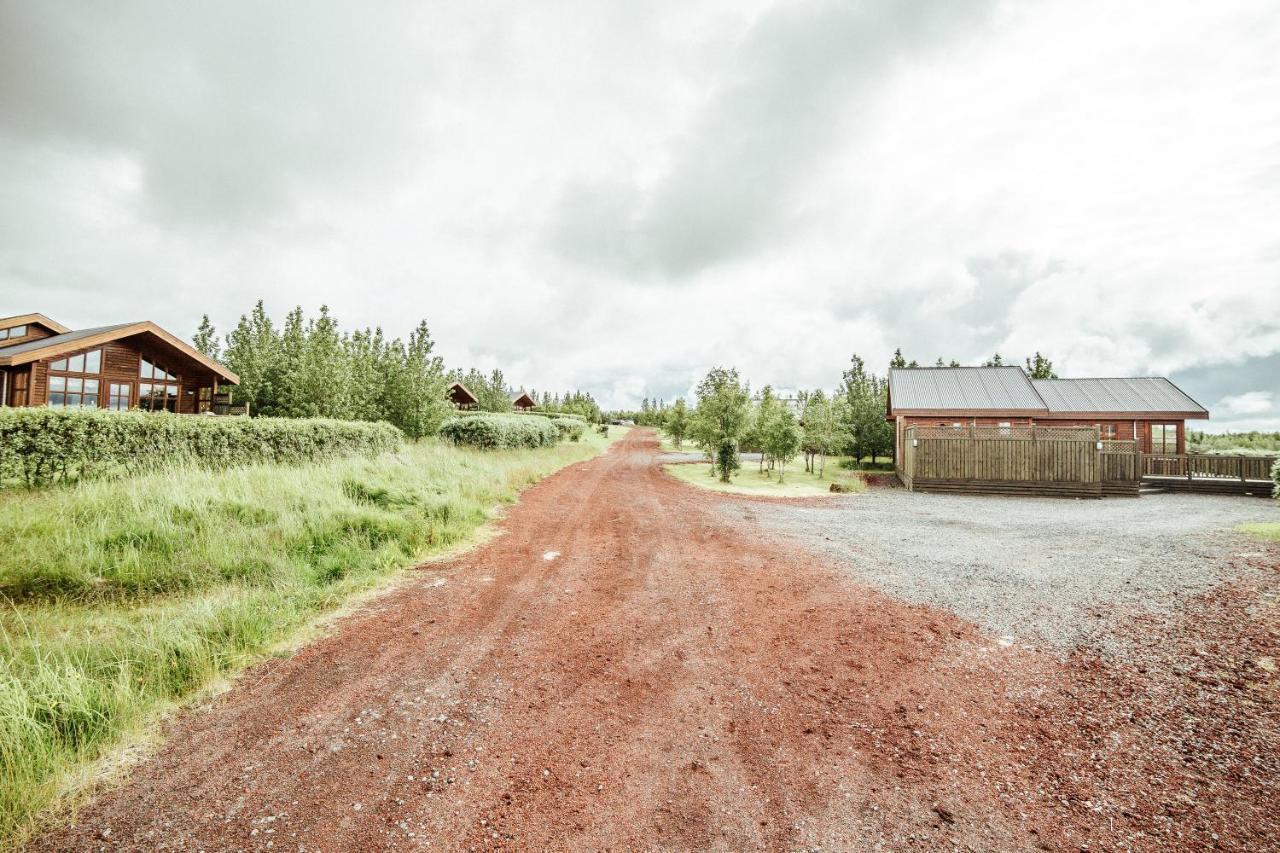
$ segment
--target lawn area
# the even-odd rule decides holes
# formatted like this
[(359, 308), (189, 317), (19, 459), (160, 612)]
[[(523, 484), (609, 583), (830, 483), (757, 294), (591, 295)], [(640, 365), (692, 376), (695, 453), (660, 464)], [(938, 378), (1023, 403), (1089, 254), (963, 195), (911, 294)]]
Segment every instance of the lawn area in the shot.
[(777, 474), (760, 474), (755, 463), (744, 462), (742, 469), (732, 476), (732, 483), (726, 484), (709, 474), (710, 465), (702, 463), (679, 463), (663, 465), (664, 470), (680, 480), (701, 487), (724, 492), (757, 496), (802, 497), (831, 494), (831, 483), (838, 483), (854, 492), (865, 491), (865, 483), (858, 474), (828, 463), (822, 476), (805, 472), (802, 461), (798, 460), (787, 469), (781, 483)]
[(1280, 542), (1280, 522), (1259, 522), (1255, 523), (1247, 523), (1237, 526), (1236, 531), (1261, 539), (1271, 541)]
[(215, 472), (186, 467), (133, 478), (91, 481), (43, 490), (0, 492), (0, 713), (0, 848), (22, 839), (38, 814), (61, 796), (83, 791), (94, 762), (149, 731), (159, 714), (313, 630), (319, 618), (401, 576), (399, 571), (472, 540), (499, 504), (513, 502), (521, 489), (566, 465), (592, 457), (626, 433), (613, 427), (609, 439), (589, 431), (580, 442), (534, 450), (476, 451), (429, 440), (377, 458), (349, 458), (292, 467), (257, 465)]
[(681, 448), (676, 448), (674, 441), (665, 431), (659, 430), (658, 434), (661, 450), (668, 452), (691, 453), (702, 454), (701, 449), (695, 445), (692, 441), (686, 438), (682, 443)]

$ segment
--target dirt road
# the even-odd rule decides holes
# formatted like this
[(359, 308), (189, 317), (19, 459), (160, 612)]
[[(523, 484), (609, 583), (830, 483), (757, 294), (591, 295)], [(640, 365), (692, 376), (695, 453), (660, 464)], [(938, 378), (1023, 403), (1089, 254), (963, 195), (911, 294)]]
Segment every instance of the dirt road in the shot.
[[(954, 615), (876, 594), (818, 558), (718, 522), (712, 504), (733, 499), (681, 484), (660, 472), (652, 434), (636, 429), (604, 457), (574, 466), (528, 490), (502, 523), (504, 536), (451, 562), (423, 567), (417, 579), (343, 621), (326, 639), (252, 670), (210, 709), (182, 715), (161, 751), (62, 829), (39, 840), (40, 848), (351, 850), (355, 849), (918, 849), (1153, 848), (1171, 839), (1245, 846), (1276, 838), (1267, 802), (1270, 768), (1221, 779), (1210, 766), (1151, 768), (1159, 759), (1130, 727), (1138, 698), (1094, 661), (1070, 662), (1000, 644)], [(1217, 786), (1163, 810), (1189, 772)]]

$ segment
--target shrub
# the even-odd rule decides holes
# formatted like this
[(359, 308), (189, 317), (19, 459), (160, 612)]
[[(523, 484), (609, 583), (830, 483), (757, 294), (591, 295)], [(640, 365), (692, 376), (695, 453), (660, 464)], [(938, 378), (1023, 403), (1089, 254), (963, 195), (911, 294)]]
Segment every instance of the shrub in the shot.
[(100, 410), (63, 410), (44, 408), (0, 408), (0, 482), (19, 481), (35, 487), (58, 480), (121, 471), (135, 473), (176, 464), (195, 464), (206, 468), (255, 463), (291, 464), (352, 454), (373, 455), (402, 447), (403, 433), (389, 424), (318, 419), (230, 418)]
[(577, 419), (564, 417), (554, 417), (549, 420), (558, 430), (561, 438), (567, 438), (571, 441), (576, 442), (582, 438), (586, 426), (585, 422)]
[(1278, 499), (1280, 499), (1280, 458), (1273, 465), (1271, 473), (1272, 479), (1275, 484), (1273, 492), (1274, 496)]
[(480, 414), (455, 418), (446, 422), (440, 430), (440, 436), (456, 444), (488, 449), (513, 448), (533, 448), (557, 445), (562, 431), (548, 419), (523, 417), (512, 415)]

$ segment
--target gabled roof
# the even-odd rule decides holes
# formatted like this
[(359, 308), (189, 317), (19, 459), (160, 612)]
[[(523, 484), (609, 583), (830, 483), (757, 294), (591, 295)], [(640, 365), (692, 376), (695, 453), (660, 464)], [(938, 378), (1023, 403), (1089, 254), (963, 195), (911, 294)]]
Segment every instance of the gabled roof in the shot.
[(1045, 402), (1050, 412), (1127, 413), (1175, 413), (1198, 419), (1208, 417), (1207, 410), (1164, 377), (1144, 377), (1140, 378), (1095, 378), (1032, 380), (1032, 384)]
[(891, 368), (889, 375), (889, 397), (892, 410), (903, 413), (949, 411), (1045, 414), (1048, 409), (1020, 367), (968, 367), (946, 368), (927, 367), (923, 368)]
[(40, 313), (31, 313), (22, 315), (0, 318), (0, 328), (7, 328), (18, 325), (40, 325), (57, 334), (70, 332), (70, 329)]
[(54, 357), (60, 354), (98, 345), (136, 335), (149, 335), (203, 366), (230, 384), (239, 384), (239, 377), (219, 362), (204, 355), (189, 344), (150, 321), (141, 321), (67, 332), (0, 349), (0, 366), (15, 366)]
[(449, 388), (449, 397), (455, 402), (459, 402), (455, 399), (456, 395), (455, 392), (459, 391), (470, 399), (471, 404), (478, 403), (478, 399), (475, 395), (465, 384), (460, 381), (454, 381)]
[[(529, 392), (522, 391), (512, 396), (512, 406), (536, 407), (537, 403), (528, 393)], [(523, 404), (521, 401), (528, 401)]]
[(889, 375), (889, 414), (994, 414), (1036, 416), (1079, 416), (1162, 417), (1197, 420), (1209, 418), (1209, 411), (1163, 377), (1059, 379), (1031, 380), (1019, 366), (1007, 367), (957, 367), (891, 368)]

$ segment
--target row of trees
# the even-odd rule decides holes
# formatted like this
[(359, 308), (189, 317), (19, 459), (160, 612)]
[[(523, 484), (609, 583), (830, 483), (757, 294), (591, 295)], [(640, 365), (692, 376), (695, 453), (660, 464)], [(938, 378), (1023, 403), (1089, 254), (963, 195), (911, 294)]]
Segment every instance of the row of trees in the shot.
[(248, 403), (255, 414), (284, 417), (325, 417), (348, 420), (389, 421), (413, 438), (434, 434), (452, 409), (446, 398), (447, 381), (443, 361), (433, 354), (434, 346), (426, 321), (419, 323), (407, 339), (386, 340), (380, 328), (343, 332), (325, 305), (317, 317), (306, 319), (300, 306), (289, 312), (280, 328), (273, 323), (260, 299), (248, 315), (243, 315), (235, 328), (221, 340), (206, 314), (193, 341), (198, 350), (225, 363), (241, 380), (234, 393), (238, 401)]
[[(227, 336), (221, 338), (206, 314), (192, 342), (199, 351), (226, 364), (242, 381), (233, 391), (238, 402), (248, 403), (253, 414), (284, 417), (326, 417), (347, 420), (388, 421), (414, 438), (435, 434), (453, 409), (446, 395), (450, 383), (462, 380), (477, 397), (482, 410), (498, 412), (512, 410), (512, 391), (500, 369), (491, 372), (447, 370), (441, 358), (433, 353), (435, 347), (425, 320), (417, 325), (406, 340), (385, 338), (381, 328), (343, 331), (326, 306), (321, 306), (318, 317), (307, 318), (300, 307), (289, 312), (282, 326), (276, 327), (260, 299)], [(589, 396), (572, 391), (563, 397), (544, 395), (549, 411), (573, 412), (598, 421), (599, 409)]]
[[(614, 413), (643, 425), (661, 425), (679, 448), (685, 440), (693, 440), (709, 457), (715, 473), (726, 482), (739, 467), (742, 451), (760, 452), (761, 471), (777, 471), (781, 479), (787, 463), (803, 451), (806, 471), (822, 474), (828, 454), (851, 455), (856, 464), (879, 457), (892, 457), (895, 451), (894, 425), (887, 420), (888, 378), (869, 371), (863, 359), (854, 353), (837, 389), (829, 394), (825, 390), (798, 391), (794, 398), (780, 399), (769, 385), (753, 396), (747, 383), (743, 382), (736, 369), (718, 367), (711, 370), (696, 387), (697, 404), (691, 411), (682, 398), (669, 407), (662, 400), (652, 403), (646, 398), (639, 411)], [(1026, 361), (1026, 371), (1034, 378), (1056, 378), (1051, 361), (1038, 352)], [(890, 363), (890, 367), (919, 367), (916, 361), (908, 362), (899, 348)], [(998, 352), (984, 364), (988, 366), (1005, 366)], [(936, 366), (947, 366), (940, 357)]]
[[(1025, 370), (1032, 379), (1054, 379), (1058, 377), (1053, 368), (1052, 362), (1038, 351), (1033, 356), (1025, 359)], [(890, 362), (890, 367), (899, 368), (917, 368), (921, 366), (916, 360), (907, 361), (902, 352), (901, 348), (897, 348)], [(982, 366), (991, 367), (1012, 366), (998, 352), (984, 362)], [(962, 365), (953, 359), (946, 363), (942, 357), (937, 357), (934, 367), (958, 367)]]

